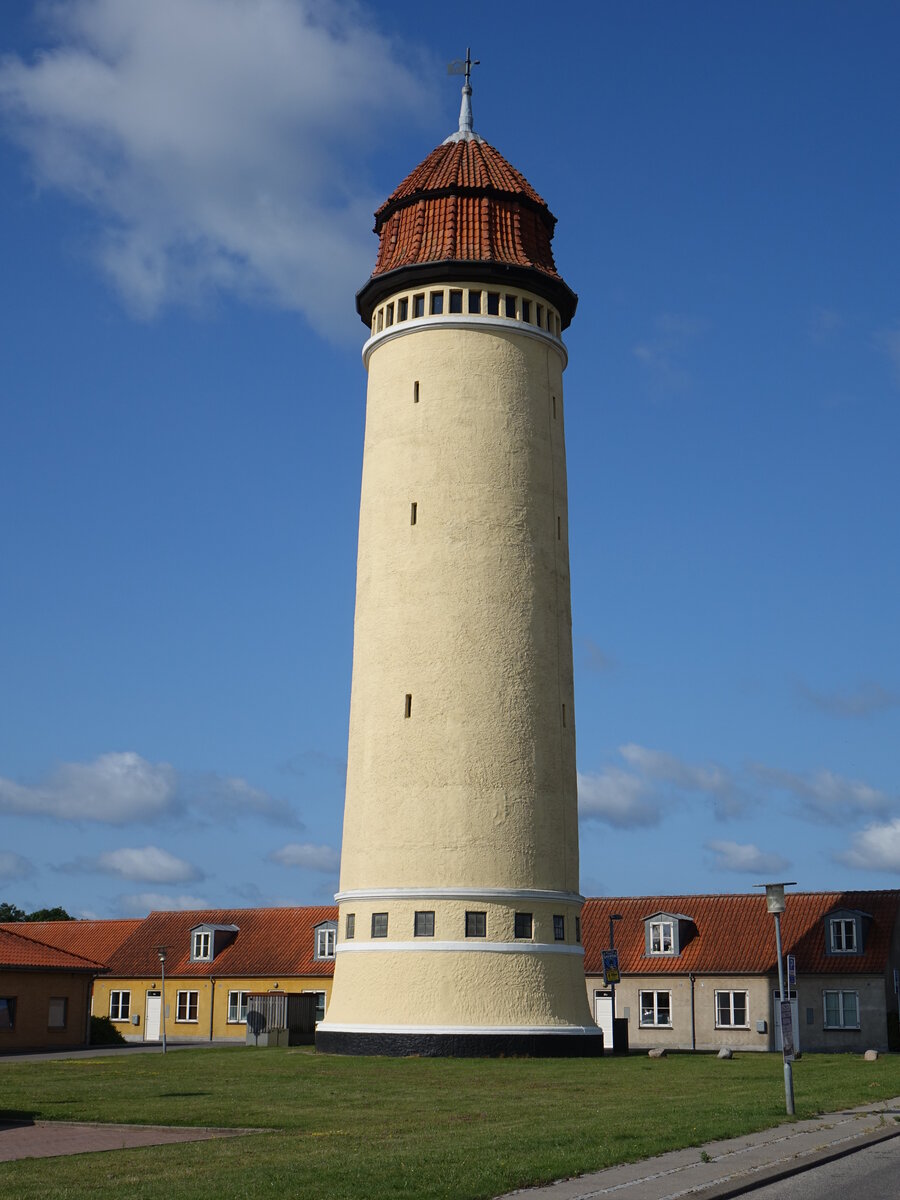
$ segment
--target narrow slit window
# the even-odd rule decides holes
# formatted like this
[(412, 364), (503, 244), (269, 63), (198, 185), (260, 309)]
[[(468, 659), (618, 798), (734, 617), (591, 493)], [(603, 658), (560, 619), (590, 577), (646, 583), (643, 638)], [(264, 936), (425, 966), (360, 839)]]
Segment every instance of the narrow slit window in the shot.
[(417, 521), (417, 502), (411, 502), (410, 511), (410, 525), (416, 525)]
[(517, 310), (517, 297), (512, 294), (505, 294), (505, 316), (508, 318), (515, 319)]
[(430, 313), (433, 315), (439, 315), (443, 313), (444, 295), (442, 291), (438, 291), (430, 293)]
[(405, 703), (404, 714), (405, 718), (410, 718), (412, 709), (412, 694), (405, 694)]
[(531, 314), (531, 301), (523, 298), (522, 303), (522, 320), (530, 323), (532, 319)]
[(555, 394), (552, 398), (552, 414), (554, 420), (557, 416), (557, 406)]
[(425, 298), (424, 293), (413, 295), (413, 316), (417, 318), (424, 316), (425, 306)]
[(450, 313), (454, 313), (461, 314), (463, 310), (463, 294), (461, 290), (451, 290), (449, 294), (449, 309)]
[(482, 294), (480, 290), (476, 290), (470, 289), (468, 295), (468, 312), (471, 314), (481, 314), (481, 298)]
[(558, 540), (561, 540), (561, 518), (559, 515), (557, 518), (557, 534)]
[(564, 702), (561, 706), (562, 726), (566, 728), (566, 708)]
[(397, 310), (397, 316), (398, 322), (407, 320), (408, 316), (408, 299), (404, 297), (398, 301)]
[(355, 913), (348, 913), (346, 916), (346, 928), (345, 937), (348, 941), (354, 939), (355, 935)]
[(496, 316), (499, 315), (500, 303), (500, 293), (488, 292), (487, 297), (487, 314)]
[(565, 915), (553, 915), (554, 940), (558, 941), (565, 941)]
[(393, 325), (394, 321), (394, 306), (392, 302), (386, 306), (385, 314), (385, 323), (388, 327)]
[(420, 385), (418, 380), (414, 381), (413, 398), (414, 403), (419, 403), (419, 389)]

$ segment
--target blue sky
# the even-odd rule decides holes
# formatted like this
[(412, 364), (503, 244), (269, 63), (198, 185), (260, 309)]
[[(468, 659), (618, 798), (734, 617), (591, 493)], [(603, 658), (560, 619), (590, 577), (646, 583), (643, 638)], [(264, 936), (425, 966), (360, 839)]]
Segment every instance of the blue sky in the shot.
[(375, 263), (372, 211), (456, 124), (460, 84), (444, 68), (473, 45), (475, 127), (528, 178), (557, 214), (556, 263), (581, 300), (569, 333), (566, 386), (582, 861), (585, 894), (745, 890), (766, 877), (796, 879), (803, 889), (900, 887), (900, 483), (900, 154), (900, 9), (893, 3), (766, 2), (452, 6), (263, 0), (69, 0), (62, 7), (14, 0), (0, 8), (0, 831), (0, 896), (26, 909), (60, 903), (77, 915), (139, 915), (155, 907), (323, 902), (336, 890), (348, 715), (358, 501), (366, 383), (353, 296)]

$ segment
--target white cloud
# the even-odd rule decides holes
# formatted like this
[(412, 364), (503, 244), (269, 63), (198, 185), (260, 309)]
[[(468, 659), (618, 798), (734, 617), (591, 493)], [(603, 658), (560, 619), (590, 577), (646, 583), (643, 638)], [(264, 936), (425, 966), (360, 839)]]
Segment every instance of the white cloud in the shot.
[(683, 791), (698, 792), (712, 799), (716, 815), (722, 817), (736, 815), (746, 807), (746, 796), (728, 771), (714, 763), (699, 766), (687, 763), (670, 754), (631, 743), (620, 747), (620, 753), (629, 765), (647, 779), (672, 786)]
[(335, 872), (339, 869), (340, 857), (338, 850), (328, 846), (305, 843), (290, 843), (270, 854), (268, 859), (283, 866), (300, 868), (327, 873)]
[(887, 871), (900, 874), (900, 817), (882, 824), (873, 824), (853, 836), (849, 849), (834, 856), (837, 861), (849, 866), (865, 870)]
[(865, 717), (900, 706), (900, 694), (886, 689), (876, 682), (870, 681), (859, 684), (855, 689), (832, 692), (819, 692), (802, 683), (797, 684), (797, 690), (804, 701), (812, 707), (832, 715), (842, 717)]
[(181, 776), (180, 789), (190, 807), (214, 816), (217, 822), (222, 822), (223, 818), (247, 815), (262, 817), (279, 824), (303, 828), (302, 824), (294, 813), (289, 803), (249, 784), (245, 779), (238, 777), (225, 777), (213, 772)]
[(683, 391), (690, 385), (691, 377), (683, 363), (690, 343), (708, 328), (706, 320), (684, 315), (672, 314), (662, 314), (654, 321), (654, 335), (632, 347), (632, 354), (648, 371), (657, 387), (668, 392)]
[(717, 869), (760, 874), (779, 872), (790, 866), (788, 861), (776, 853), (765, 853), (754, 844), (743, 844), (731, 841), (715, 840), (706, 843), (706, 848), (711, 851), (714, 857), (713, 865)]
[(29, 860), (14, 852), (6, 851), (0, 851), (0, 882), (4, 882), (25, 879), (34, 874), (34, 866)]
[(427, 119), (432, 102), (414, 53), (376, 31), (364, 9), (352, 0), (72, 0), (45, 8), (52, 47), (28, 62), (10, 55), (0, 65), (0, 101), (9, 134), (25, 149), (37, 184), (58, 190), (91, 210), (99, 223), (96, 259), (136, 313), (149, 316), (169, 302), (195, 303), (211, 292), (226, 292), (303, 312), (314, 326), (331, 334), (347, 314), (347, 299), (364, 281), (373, 265), (372, 211), (385, 198), (368, 187), (365, 164), (374, 147), (405, 125)]
[(154, 845), (140, 848), (122, 848), (102, 853), (93, 861), (94, 870), (115, 875), (134, 882), (170, 884), (192, 882), (203, 878), (203, 874), (195, 866)]
[(0, 777), (0, 811), (34, 815), (45, 815), (66, 820), (83, 820), (122, 824), (134, 821), (151, 820), (172, 812), (176, 806), (176, 771), (167, 763), (151, 764), (134, 752), (112, 752), (100, 756), (91, 763), (66, 763), (57, 768), (44, 785), (28, 787)]
[(181, 911), (204, 910), (212, 907), (206, 898), (182, 894), (175, 896), (154, 892), (144, 892), (119, 896), (118, 905), (121, 912), (142, 916), (146, 915), (151, 911)]
[(578, 804), (580, 818), (601, 821), (618, 828), (648, 827), (658, 824), (661, 818), (661, 805), (653, 796), (651, 790), (643, 780), (617, 767), (609, 767), (596, 774), (578, 773)]
[(886, 812), (892, 805), (891, 799), (884, 793), (861, 781), (848, 779), (824, 769), (805, 775), (760, 764), (751, 764), (750, 768), (759, 780), (775, 788), (786, 791), (793, 795), (809, 815), (835, 823), (849, 822), (862, 815), (877, 815)]

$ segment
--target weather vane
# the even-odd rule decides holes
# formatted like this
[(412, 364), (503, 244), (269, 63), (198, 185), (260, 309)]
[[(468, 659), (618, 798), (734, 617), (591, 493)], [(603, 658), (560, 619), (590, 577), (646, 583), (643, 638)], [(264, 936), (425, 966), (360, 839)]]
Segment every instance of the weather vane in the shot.
[(472, 90), (470, 82), (471, 68), (481, 64), (479, 60), (472, 61), (470, 48), (467, 47), (466, 60), (453, 60), (447, 67), (449, 75), (464, 75), (465, 79), (462, 94), (458, 134), (452, 135), (450, 140), (459, 140), (463, 138), (471, 138), (473, 130), (473, 123), (471, 101)]
[(465, 87), (470, 89), (470, 82), (471, 68), (480, 64), (480, 60), (471, 61), (471, 53), (470, 48), (467, 48), (466, 60), (457, 59), (448, 64), (447, 71), (448, 75), (459, 75), (461, 74), (465, 76)]

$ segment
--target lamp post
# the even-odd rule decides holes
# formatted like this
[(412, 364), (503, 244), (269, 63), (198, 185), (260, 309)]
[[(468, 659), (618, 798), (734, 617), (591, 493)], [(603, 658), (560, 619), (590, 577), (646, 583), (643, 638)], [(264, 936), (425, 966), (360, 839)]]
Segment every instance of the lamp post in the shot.
[(792, 1035), (790, 1001), (785, 995), (785, 986), (781, 931), (781, 915), (786, 909), (785, 886), (795, 886), (795, 881), (755, 885), (765, 887), (767, 911), (775, 917), (776, 945), (779, 988), (779, 1016), (782, 1032), (782, 1044), (784, 1064), (784, 1079), (786, 1111), (789, 1116), (795, 1113), (792, 1072), (793, 1035), (789, 1052), (787, 1039), (785, 1038), (784, 1005), (787, 1004), (787, 1023)]
[(167, 1053), (166, 1026), (166, 1008), (165, 985), (165, 963), (167, 955), (167, 946), (158, 946), (157, 952), (161, 965), (161, 1014), (162, 1034), (163, 1054)]

